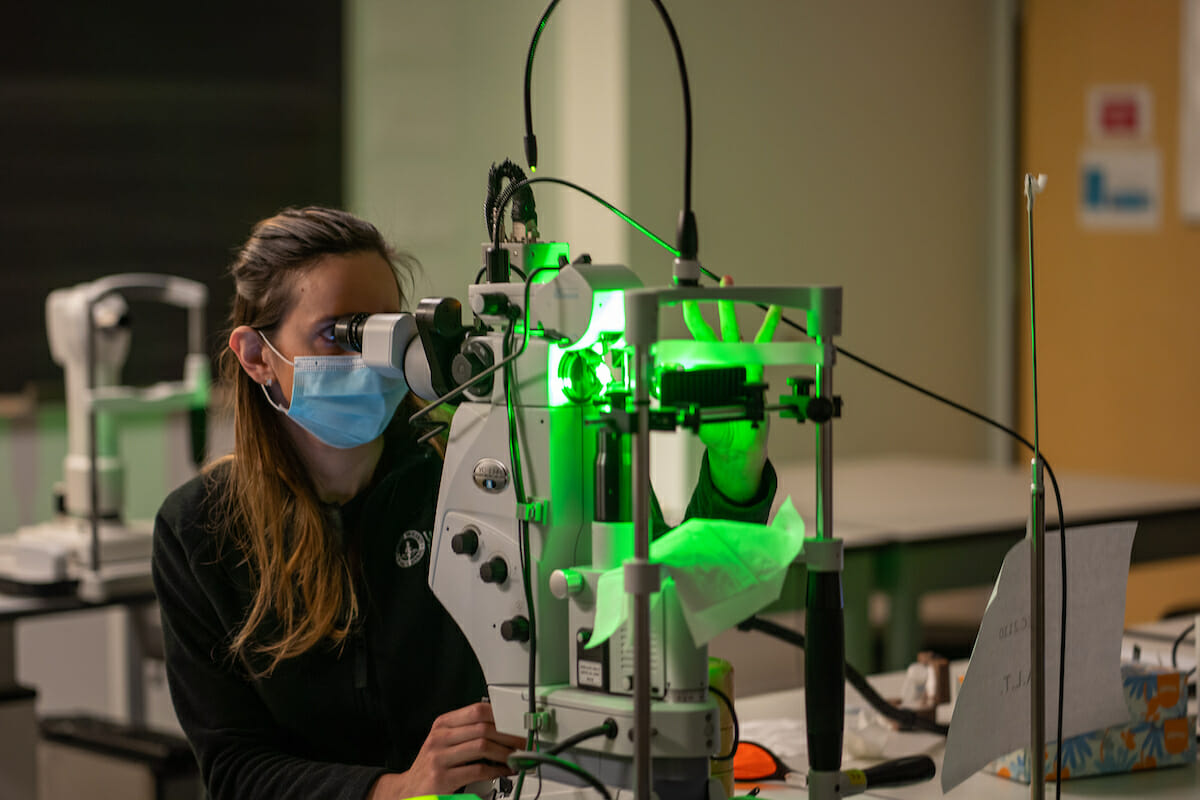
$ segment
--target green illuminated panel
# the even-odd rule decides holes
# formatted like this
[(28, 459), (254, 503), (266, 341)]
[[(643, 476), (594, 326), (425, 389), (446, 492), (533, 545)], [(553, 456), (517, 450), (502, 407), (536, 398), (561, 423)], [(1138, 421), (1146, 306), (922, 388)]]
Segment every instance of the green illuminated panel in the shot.
[[(565, 242), (536, 242), (527, 246), (525, 266), (528, 272), (544, 267), (558, 268), (560, 255), (569, 258), (569, 244)], [(548, 282), (554, 278), (554, 272), (545, 272), (533, 279), (535, 284)]]

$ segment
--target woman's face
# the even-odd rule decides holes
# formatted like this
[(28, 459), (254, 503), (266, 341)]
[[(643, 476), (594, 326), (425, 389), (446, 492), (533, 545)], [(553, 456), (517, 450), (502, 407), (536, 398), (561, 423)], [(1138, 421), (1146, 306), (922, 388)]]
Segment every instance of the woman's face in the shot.
[[(275, 348), (290, 361), (300, 356), (347, 354), (334, 341), (333, 329), (336, 318), (353, 313), (396, 313), (400, 311), (400, 295), (394, 273), (387, 261), (376, 251), (325, 256), (314, 266), (297, 277), (291, 289), (292, 306), (276, 328), (266, 333)], [(274, 371), (279, 394), (272, 393), (277, 401), (288, 407), (292, 395), (293, 367), (264, 347), (264, 355)]]

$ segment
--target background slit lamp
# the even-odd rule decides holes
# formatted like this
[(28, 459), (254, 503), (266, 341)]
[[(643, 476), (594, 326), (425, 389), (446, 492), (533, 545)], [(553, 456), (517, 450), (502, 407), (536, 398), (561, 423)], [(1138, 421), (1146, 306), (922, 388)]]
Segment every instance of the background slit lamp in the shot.
[[(204, 348), (204, 315), (208, 291), (203, 284), (174, 276), (144, 273), (119, 274), (51, 292), (46, 301), (47, 330), (52, 358), (65, 370), (68, 451), (63, 464), (63, 482), (56, 490), (57, 516), (49, 522), (20, 528), (16, 533), (0, 537), (0, 586), (10, 593), (45, 595), (76, 591), (84, 601), (101, 602), (113, 597), (151, 591), (150, 563), (152, 524), (148, 521), (127, 522), (123, 517), (124, 472), (117, 442), (121, 415), (192, 411), (192, 451), (197, 465), (204, 459), (204, 415), (208, 404), (209, 357)], [(187, 347), (182, 380), (161, 382), (147, 387), (121, 386), (121, 372), (129, 353), (131, 329), (128, 301), (162, 303), (187, 310)]]

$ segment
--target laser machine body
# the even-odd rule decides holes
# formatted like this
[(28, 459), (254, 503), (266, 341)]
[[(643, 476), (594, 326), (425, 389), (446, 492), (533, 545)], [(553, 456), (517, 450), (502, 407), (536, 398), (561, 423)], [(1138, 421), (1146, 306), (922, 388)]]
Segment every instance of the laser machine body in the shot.
[[(520, 735), (532, 731), (543, 750), (610, 722), (616, 734), (582, 741), (563, 755), (616, 791), (633, 791), (639, 747), (653, 764), (654, 788), (661, 798), (723, 798), (721, 784), (709, 778), (709, 763), (719, 747), (719, 706), (709, 693), (707, 647), (694, 644), (671, 581), (662, 582), (643, 552), (649, 541), (649, 432), (737, 419), (765, 419), (764, 384), (746, 385), (745, 359), (816, 366), (818, 374), (800, 405), (819, 399), (832, 409), (832, 336), (840, 332), (840, 288), (644, 288), (635, 273), (619, 265), (566, 264), (566, 245), (538, 242), (503, 245), (532, 281), (478, 283), (467, 290), (476, 325), (453, 334), (451, 348), (421, 353), (421, 326), (402, 319), (410, 315), (373, 315), (365, 321), (360, 346), (367, 363), (382, 369), (404, 369), (426, 400), (442, 395), (450, 387), (470, 384), (451, 421), (431, 547), (430, 587), (462, 629), (482, 665), (498, 729)], [(688, 299), (774, 302), (805, 312), (816, 340), (762, 345), (657, 341), (659, 309)], [(596, 618), (597, 586), (604, 571), (624, 568), (627, 591), (647, 604), (642, 625), (631, 619), (600, 647), (586, 648)], [(829, 571), (839, 577), (815, 599), (835, 597), (837, 621), (821, 648), (841, 690), (840, 557), (831, 557)], [(818, 471), (828, 500), (831, 487), (830, 413), (819, 424)], [(557, 796), (596, 796), (590, 788), (559, 787)], [(707, 397), (687, 396), (715, 380), (722, 388)], [(455, 328), (425, 315), (426, 330)], [(446, 308), (446, 299), (421, 301), (423, 309)], [(428, 373), (442, 376), (440, 386), (424, 383)], [(650, 409), (652, 387), (660, 405)], [(835, 745), (840, 764), (840, 724)]]

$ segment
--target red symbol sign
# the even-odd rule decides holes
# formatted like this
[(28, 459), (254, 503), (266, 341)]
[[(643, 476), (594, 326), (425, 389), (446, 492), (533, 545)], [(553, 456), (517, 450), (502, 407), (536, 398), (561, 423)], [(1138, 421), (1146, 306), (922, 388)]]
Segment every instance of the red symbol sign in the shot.
[(1137, 133), (1138, 127), (1138, 104), (1133, 97), (1114, 97), (1104, 100), (1101, 110), (1101, 123), (1103, 131), (1108, 134), (1116, 135)]

